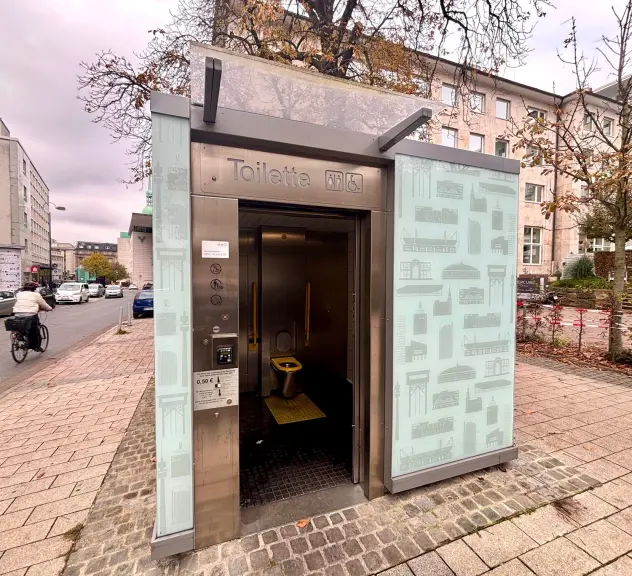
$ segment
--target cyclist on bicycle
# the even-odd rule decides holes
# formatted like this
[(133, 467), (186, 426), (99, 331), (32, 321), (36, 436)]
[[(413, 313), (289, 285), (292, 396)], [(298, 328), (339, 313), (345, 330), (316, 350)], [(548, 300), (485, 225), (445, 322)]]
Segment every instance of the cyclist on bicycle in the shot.
[(16, 302), (13, 309), (14, 316), (19, 317), (30, 317), (31, 321), (28, 324), (27, 336), (29, 348), (42, 353), (41, 345), (40, 326), (38, 315), (39, 311), (52, 311), (52, 308), (48, 305), (40, 294), (34, 290), (39, 286), (34, 282), (27, 282), (16, 296)]

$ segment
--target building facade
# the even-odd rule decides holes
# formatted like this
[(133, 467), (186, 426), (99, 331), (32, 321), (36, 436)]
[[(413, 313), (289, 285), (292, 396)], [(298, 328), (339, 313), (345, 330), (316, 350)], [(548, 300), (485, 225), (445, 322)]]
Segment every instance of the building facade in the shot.
[(19, 140), (11, 135), (7, 126), (0, 119), (0, 246), (21, 249), (21, 262), (20, 266), (21, 282), (49, 277), (50, 257), (50, 230), (49, 189)]
[(58, 283), (67, 280), (75, 279), (77, 264), (75, 254), (75, 246), (71, 243), (60, 243), (53, 239), (51, 251), (52, 261), (52, 277), (54, 282)]
[(79, 266), (84, 258), (94, 253), (99, 253), (106, 257), (111, 264), (117, 263), (117, 244), (113, 243), (103, 243), (87, 241), (77, 241), (74, 253), (77, 267)]
[(128, 269), (130, 282), (137, 285), (140, 289), (143, 285), (153, 281), (153, 245), (152, 222), (152, 180), (150, 175), (146, 197), (146, 204), (141, 213), (132, 213), (128, 232), (121, 232), (118, 240), (119, 252), (119, 261)]
[[(574, 94), (562, 96), (498, 77), (475, 75), (475, 82), (464, 88), (454, 79), (459, 77), (459, 70), (451, 63), (442, 61), (437, 68), (436, 76), (426, 92), (428, 97), (445, 105), (444, 111), (432, 120), (423, 137), (436, 144), (521, 160), (525, 158), (525, 149), (514, 149), (516, 141), (510, 134), (512, 127), (521, 126), (531, 118), (555, 119), (556, 109), (572, 110)], [(614, 249), (608, 239), (585, 239), (581, 233), (574, 215), (559, 211), (547, 219), (542, 210), (542, 202), (551, 200), (558, 194), (573, 192), (579, 199), (583, 194), (581, 184), (554, 173), (542, 174), (542, 166), (531, 166), (525, 161), (519, 177), (519, 198), (518, 221), (506, 224), (513, 229), (504, 229), (504, 233), (517, 233), (518, 245), (516, 257), (516, 271), (518, 275), (551, 275), (562, 268), (565, 258), (586, 251)], [(607, 88), (595, 90), (593, 99), (596, 109), (606, 110), (613, 105), (613, 100), (607, 101)], [(612, 131), (617, 130), (613, 120)], [(581, 121), (578, 130), (582, 130)]]

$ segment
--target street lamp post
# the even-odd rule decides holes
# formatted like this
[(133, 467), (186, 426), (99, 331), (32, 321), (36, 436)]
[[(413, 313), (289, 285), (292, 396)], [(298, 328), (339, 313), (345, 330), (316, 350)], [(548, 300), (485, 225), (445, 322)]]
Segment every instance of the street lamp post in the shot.
[[(49, 244), (49, 287), (52, 282), (52, 225), (51, 212), (49, 208), (49, 232), (48, 236)], [(65, 211), (67, 209), (63, 206), (59, 206), (54, 203), (49, 201), (49, 207), (52, 206), (57, 210), (61, 211)]]

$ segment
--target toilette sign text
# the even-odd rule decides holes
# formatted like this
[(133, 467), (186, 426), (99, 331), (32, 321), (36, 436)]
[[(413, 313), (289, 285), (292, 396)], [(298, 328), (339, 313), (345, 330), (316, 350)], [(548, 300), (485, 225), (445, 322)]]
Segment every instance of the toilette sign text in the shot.
[(286, 166), (282, 169), (270, 168), (266, 162), (257, 162), (255, 166), (251, 166), (245, 163), (245, 159), (233, 158), (227, 158), (227, 161), (233, 163), (233, 177), (234, 181), (239, 181), (256, 183), (261, 184), (268, 184), (297, 188), (307, 188), (311, 185), (310, 176), (304, 172), (297, 172), (294, 167), (289, 168)]

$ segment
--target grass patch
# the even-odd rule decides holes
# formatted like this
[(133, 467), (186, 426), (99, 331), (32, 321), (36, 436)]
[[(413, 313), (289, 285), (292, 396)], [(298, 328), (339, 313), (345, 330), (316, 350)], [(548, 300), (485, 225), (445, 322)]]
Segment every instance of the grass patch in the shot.
[(117, 335), (122, 335), (130, 333), (126, 330), (121, 328), (114, 333)]
[(83, 523), (79, 523), (74, 526), (62, 534), (62, 535), (68, 539), (73, 541), (77, 539), (83, 527)]

